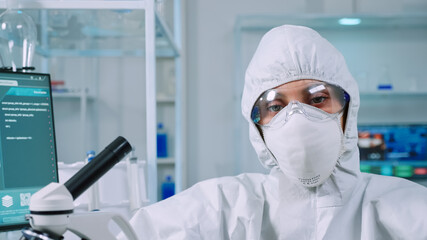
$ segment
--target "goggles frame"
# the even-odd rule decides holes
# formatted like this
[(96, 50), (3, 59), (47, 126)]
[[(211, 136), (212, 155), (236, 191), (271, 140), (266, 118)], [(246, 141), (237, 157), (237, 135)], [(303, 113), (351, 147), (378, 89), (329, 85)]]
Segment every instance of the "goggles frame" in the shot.
[(259, 96), (251, 111), (251, 118), (254, 123), (259, 126), (266, 126), (278, 115), (292, 104), (299, 103), (300, 109), (304, 109), (309, 106), (314, 108), (314, 112), (318, 110), (329, 115), (334, 115), (342, 112), (347, 104), (350, 100), (349, 94), (339, 86), (321, 81), (313, 80), (298, 80), (293, 82), (301, 82), (301, 84), (293, 84), (292, 86), (286, 85), (290, 83), (287, 83), (265, 91)]

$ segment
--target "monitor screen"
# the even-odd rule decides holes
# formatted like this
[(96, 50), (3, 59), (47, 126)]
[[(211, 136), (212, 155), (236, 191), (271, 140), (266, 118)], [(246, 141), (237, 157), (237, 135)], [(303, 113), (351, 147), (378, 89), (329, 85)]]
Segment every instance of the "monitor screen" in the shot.
[(51, 182), (58, 182), (58, 177), (56, 151), (50, 82), (49, 74), (26, 73), (0, 72), (0, 92), (1, 100), (0, 119), (1, 123), (0, 128), (0, 230), (17, 229), (28, 224), (24, 216), (29, 213), (29, 200), (32, 195), (44, 186)]
[(427, 125), (419, 125), (364, 125), (358, 127), (359, 134), (358, 144), (360, 152), (361, 166), (361, 171), (379, 174), (409, 178), (427, 178)]

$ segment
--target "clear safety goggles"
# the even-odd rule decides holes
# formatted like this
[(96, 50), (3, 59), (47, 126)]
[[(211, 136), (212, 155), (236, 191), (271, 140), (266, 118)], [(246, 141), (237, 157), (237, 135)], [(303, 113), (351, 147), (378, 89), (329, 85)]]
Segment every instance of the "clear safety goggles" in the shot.
[[(251, 113), (252, 120), (256, 125), (265, 126), (275, 119), (276, 115), (284, 109), (288, 109), (286, 115), (291, 114), (296, 111), (317, 119), (325, 119), (325, 113), (332, 114), (336, 114), (341, 113), (349, 99), (349, 96), (341, 87), (323, 82), (314, 80), (300, 80), (287, 83), (273, 89), (270, 89), (261, 94), (254, 106)], [(304, 110), (304, 106), (306, 106), (307, 111)]]

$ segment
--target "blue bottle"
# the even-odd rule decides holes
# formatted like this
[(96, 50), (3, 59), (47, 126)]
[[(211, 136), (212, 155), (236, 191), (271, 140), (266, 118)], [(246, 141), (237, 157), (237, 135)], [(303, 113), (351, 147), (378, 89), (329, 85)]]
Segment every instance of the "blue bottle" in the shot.
[(166, 179), (166, 181), (162, 183), (161, 188), (162, 200), (170, 197), (174, 195), (175, 193), (175, 184), (172, 180), (172, 177), (169, 175), (167, 175), (165, 181)]
[(165, 131), (162, 123), (159, 123), (157, 127), (157, 157), (160, 158), (164, 158), (168, 157), (167, 144), (167, 135)]

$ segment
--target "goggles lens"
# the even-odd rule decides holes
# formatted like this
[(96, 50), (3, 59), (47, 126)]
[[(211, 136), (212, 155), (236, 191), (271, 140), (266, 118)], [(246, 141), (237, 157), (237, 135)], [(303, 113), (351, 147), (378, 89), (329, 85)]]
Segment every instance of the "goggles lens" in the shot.
[(276, 115), (291, 102), (297, 101), (317, 108), (331, 114), (337, 113), (343, 110), (346, 104), (349, 100), (349, 96), (341, 87), (314, 80), (301, 80), (299, 81), (287, 83), (273, 89), (268, 90), (261, 94), (254, 106), (251, 113), (251, 117), (254, 122), (255, 123), (262, 126), (268, 124), (271, 120)]

